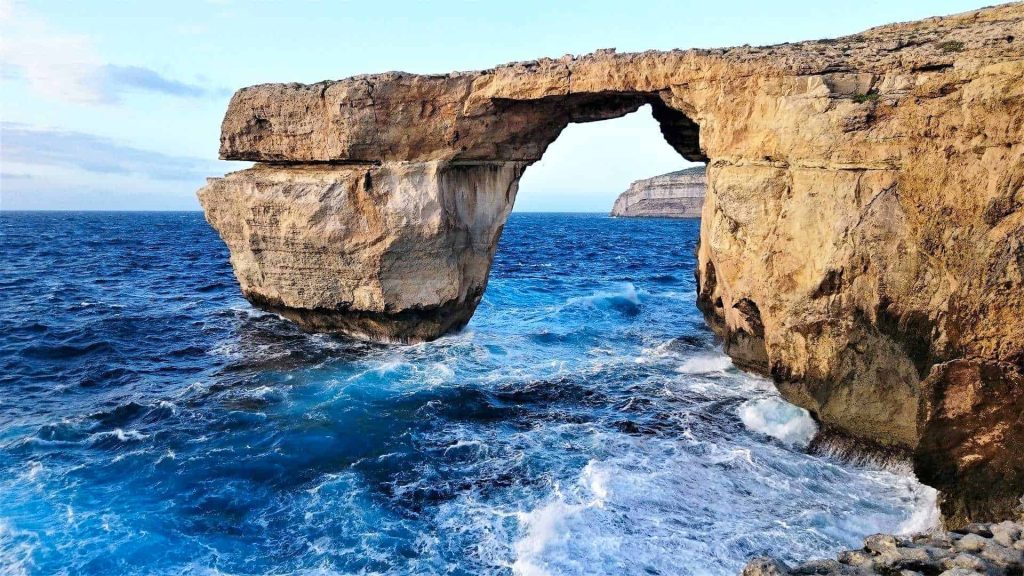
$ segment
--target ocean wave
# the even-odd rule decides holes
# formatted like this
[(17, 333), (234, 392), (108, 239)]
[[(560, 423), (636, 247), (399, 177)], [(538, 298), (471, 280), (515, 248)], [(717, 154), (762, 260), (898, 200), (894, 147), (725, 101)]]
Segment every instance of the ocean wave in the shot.
[(115, 445), (120, 443), (139, 442), (146, 440), (150, 436), (135, 430), (124, 430), (120, 428), (112, 430), (93, 433), (86, 440), (95, 446), (106, 446)]
[(683, 361), (674, 371), (684, 374), (700, 374), (723, 373), (728, 371), (734, 368), (732, 359), (724, 354), (719, 354), (711, 355), (700, 355), (689, 358)]
[[(532, 510), (516, 514), (522, 536), (512, 545), (516, 556), (511, 567), (515, 574), (523, 576), (549, 576), (553, 564), (569, 563), (581, 568), (587, 565), (575, 559), (573, 547), (580, 545), (574, 537), (572, 524), (580, 521), (579, 516), (589, 508), (602, 508), (609, 495), (606, 473), (592, 461), (585, 466), (573, 490), (566, 494), (556, 485), (551, 500)], [(592, 541), (583, 545), (594, 545)]]
[(818, 429), (817, 425), (807, 410), (793, 405), (777, 397), (772, 397), (746, 401), (739, 408), (740, 419), (746, 427), (754, 431), (770, 436), (790, 445), (801, 448), (806, 448), (817, 433)]
[(569, 298), (559, 310), (582, 306), (603, 309), (608, 309), (630, 314), (635, 314), (639, 312), (641, 304), (640, 295), (635, 285), (631, 283), (623, 283), (617, 289), (610, 291), (599, 291), (587, 296)]
[[(695, 353), (701, 352), (708, 354), (714, 342), (701, 335), (691, 334), (662, 341), (653, 346), (642, 347), (639, 355), (635, 357), (634, 361), (639, 364), (664, 361), (669, 359), (675, 361), (682, 360), (684, 364), (692, 358)], [(689, 364), (680, 372), (685, 373), (692, 368), (699, 371), (702, 367), (697, 364)], [(714, 356), (706, 355), (708, 359), (720, 357), (716, 353)]]
[(902, 535), (911, 535), (929, 532), (940, 527), (942, 523), (941, 514), (938, 504), (938, 491), (929, 486), (915, 487), (919, 497), (911, 515), (895, 529), (895, 533)]
[(35, 573), (34, 555), (40, 546), (40, 536), (33, 532), (16, 529), (9, 520), (0, 516), (0, 573), (11, 576), (26, 576)]

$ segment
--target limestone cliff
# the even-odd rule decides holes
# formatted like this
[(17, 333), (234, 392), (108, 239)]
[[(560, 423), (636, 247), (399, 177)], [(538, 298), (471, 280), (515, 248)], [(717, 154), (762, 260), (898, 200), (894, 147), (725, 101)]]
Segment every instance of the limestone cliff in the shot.
[(657, 217), (680, 218), (699, 218), (706, 189), (705, 167), (701, 166), (669, 173), (633, 182), (616, 200), (611, 211), (611, 216), (620, 217)]
[(522, 174), (569, 123), (616, 118), (649, 104), (667, 142), (689, 161), (707, 162), (707, 195), (702, 209), (698, 304), (738, 365), (771, 374), (785, 397), (810, 410), (827, 427), (912, 453), (920, 479), (944, 491), (943, 510), (951, 523), (1008, 516), (1024, 491), (1024, 253), (1024, 4), (1011, 4), (948, 17), (884, 26), (844, 38), (765, 47), (616, 54), (611, 49), (584, 56), (516, 63), (483, 71), (427, 76), (393, 72), (312, 84), (267, 84), (237, 91), (222, 124), (221, 157), (264, 163), (210, 183), (198, 193), (209, 220), (228, 244), (238, 280), (247, 298), (313, 329), (400, 340), (428, 340), (467, 322), (480, 299), (496, 244)]
[(230, 249), (231, 262), (244, 294), (256, 305), (277, 312), (310, 330), (344, 332), (357, 337), (384, 340), (423, 341), (466, 324), (485, 290), (490, 264), (524, 165), (520, 163), (460, 165), (434, 161), (420, 163), (259, 165), (212, 181), (199, 193), (209, 222), (218, 230)]

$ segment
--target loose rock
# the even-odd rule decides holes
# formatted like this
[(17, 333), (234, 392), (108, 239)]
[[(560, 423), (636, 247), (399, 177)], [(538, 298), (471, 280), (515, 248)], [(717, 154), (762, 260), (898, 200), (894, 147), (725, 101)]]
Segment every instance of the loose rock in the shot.
[[(784, 575), (816, 574), (834, 576), (846, 575), (941, 574), (950, 576), (1020, 574), (1024, 573), (1024, 553), (1016, 547), (1024, 540), (1015, 540), (1010, 547), (1003, 544), (1004, 539), (988, 539), (980, 534), (1023, 534), (1024, 523), (1009, 521), (995, 525), (977, 524), (968, 527), (972, 531), (965, 535), (941, 531), (914, 536), (911, 540), (881, 533), (866, 538), (862, 549), (841, 552), (835, 560), (818, 560), (792, 567), (767, 558), (752, 560), (744, 570), (743, 575), (756, 576), (761, 574)], [(756, 572), (769, 569), (775, 572)]]

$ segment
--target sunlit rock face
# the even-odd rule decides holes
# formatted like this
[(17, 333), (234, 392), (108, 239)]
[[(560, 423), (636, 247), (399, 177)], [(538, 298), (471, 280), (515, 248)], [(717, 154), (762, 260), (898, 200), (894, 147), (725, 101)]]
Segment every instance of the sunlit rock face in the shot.
[(679, 218), (700, 218), (706, 188), (705, 166), (686, 169), (632, 182), (627, 190), (617, 198), (611, 211), (611, 217), (656, 217)]
[[(468, 321), (486, 285), (488, 267), (522, 173), (570, 123), (619, 117), (649, 103), (667, 141), (687, 160), (707, 162), (707, 194), (702, 211), (698, 304), (738, 366), (771, 374), (787, 399), (810, 410), (826, 427), (913, 453), (923, 480), (945, 491), (944, 510), (952, 522), (1009, 515), (1024, 491), (1024, 462), (1019, 421), (1008, 422), (1005, 400), (1024, 393), (1024, 104), (1024, 7), (1018, 3), (945, 18), (882, 27), (844, 38), (768, 47), (617, 54), (613, 51), (506, 65), (491, 70), (432, 76), (389, 73), (309, 85), (272, 83), (237, 91), (222, 125), (221, 157), (260, 162), (255, 168), (213, 180), (199, 194), (208, 218), (229, 246), (236, 275), (248, 299), (314, 330), (336, 330), (363, 337), (414, 341), (434, 338)], [(992, 487), (980, 499), (961, 490), (966, 477)], [(980, 428), (972, 411), (998, 412)], [(936, 417), (964, 433), (940, 431)], [(960, 412), (943, 404), (954, 390)]]
[(422, 341), (465, 325), (482, 297), (498, 238), (511, 207), (524, 164), (515, 162), (466, 165), (436, 162), (371, 165), (262, 165), (213, 180), (198, 193), (208, 220), (227, 242), (236, 276), (246, 297), (256, 305), (277, 312), (311, 330), (344, 332), (358, 337), (383, 340)]

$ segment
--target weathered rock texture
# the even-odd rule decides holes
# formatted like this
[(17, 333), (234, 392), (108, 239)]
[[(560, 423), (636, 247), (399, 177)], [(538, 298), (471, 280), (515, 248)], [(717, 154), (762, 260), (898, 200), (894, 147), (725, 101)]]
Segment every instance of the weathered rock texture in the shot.
[(742, 572), (742, 576), (782, 576), (815, 575), (843, 576), (941, 574), (945, 576), (999, 575), (1016, 575), (1024, 573), (1024, 524), (1005, 521), (997, 524), (973, 524), (957, 532), (942, 531), (905, 538), (882, 534), (872, 535), (865, 539), (863, 548), (841, 552), (836, 560), (819, 560), (792, 567), (768, 558), (760, 558), (750, 561)]
[(1024, 383), (1024, 4), (1011, 4), (944, 18), (886, 26), (845, 38), (766, 47), (617, 54), (613, 51), (512, 64), (485, 71), (426, 76), (390, 72), (310, 85), (272, 83), (237, 91), (222, 125), (221, 157), (266, 163), (212, 182), (198, 193), (207, 214), (230, 248), (237, 277), (246, 296), (315, 330), (332, 329), (375, 338), (429, 339), (466, 322), (480, 299), (498, 236), (515, 197), (518, 178), (568, 124), (618, 117), (649, 104), (666, 140), (686, 159), (708, 163), (699, 255), (699, 305), (738, 365), (772, 374), (785, 397), (807, 408), (829, 428), (912, 452), (922, 481), (942, 489), (948, 522), (1007, 517), (1024, 491), (1024, 430), (1019, 409)]
[(700, 218), (706, 188), (705, 167), (701, 166), (669, 173), (633, 182), (616, 200), (611, 211), (611, 216), (620, 217), (657, 217), (680, 218)]
[(199, 193), (209, 222), (218, 230), (230, 249), (232, 264), (245, 296), (257, 305), (284, 315), (310, 330), (337, 331), (372, 339), (415, 341), (429, 339), (468, 322), (483, 293), (498, 238), (509, 211), (524, 164), (512, 162), (464, 165), (434, 161), (375, 165), (328, 164), (262, 165), (210, 181)]

